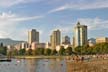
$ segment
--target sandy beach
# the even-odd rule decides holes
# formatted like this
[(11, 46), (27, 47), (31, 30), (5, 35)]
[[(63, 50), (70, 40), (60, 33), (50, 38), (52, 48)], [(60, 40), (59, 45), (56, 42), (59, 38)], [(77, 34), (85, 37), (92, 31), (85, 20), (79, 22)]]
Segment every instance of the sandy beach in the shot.
[(77, 62), (67, 62), (67, 69), (68, 67), (67, 72), (108, 72), (108, 59), (99, 59), (91, 61)]

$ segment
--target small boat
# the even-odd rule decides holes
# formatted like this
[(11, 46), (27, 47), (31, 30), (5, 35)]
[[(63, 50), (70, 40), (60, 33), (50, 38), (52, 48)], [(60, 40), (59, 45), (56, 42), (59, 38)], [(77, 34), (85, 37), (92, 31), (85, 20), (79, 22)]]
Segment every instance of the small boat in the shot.
[(4, 56), (5, 57), (0, 57), (0, 62), (11, 62), (11, 56), (8, 57)]
[(11, 62), (11, 59), (0, 59), (0, 62)]

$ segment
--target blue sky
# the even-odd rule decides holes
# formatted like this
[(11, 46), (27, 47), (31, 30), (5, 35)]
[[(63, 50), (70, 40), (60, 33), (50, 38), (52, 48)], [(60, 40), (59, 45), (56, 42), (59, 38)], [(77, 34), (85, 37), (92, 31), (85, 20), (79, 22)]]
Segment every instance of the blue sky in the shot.
[(108, 35), (108, 0), (0, 0), (0, 38), (11, 38), (17, 40), (27, 40), (27, 31), (32, 29), (33, 28), (40, 32), (40, 40), (41, 42), (45, 42), (49, 41), (49, 37), (52, 31), (56, 29), (60, 29), (62, 33), (62, 36), (68, 35), (71, 39), (73, 36), (73, 29), (77, 22), (80, 21), (82, 25), (83, 24), (88, 26), (88, 38), (104, 37), (107, 37)]

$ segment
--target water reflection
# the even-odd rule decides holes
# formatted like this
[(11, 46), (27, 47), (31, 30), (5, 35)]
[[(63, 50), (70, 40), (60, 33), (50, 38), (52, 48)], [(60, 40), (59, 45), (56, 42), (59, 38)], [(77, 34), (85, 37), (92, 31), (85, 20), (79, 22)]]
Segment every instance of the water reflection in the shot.
[(27, 68), (26, 72), (66, 72), (66, 65), (65, 60), (57, 59), (27, 59), (26, 62), (27, 65), (24, 67)]
[(65, 69), (66, 71), (66, 67), (65, 60), (57, 59), (51, 59), (49, 63), (51, 64), (49, 64), (50, 68), (49, 66), (50, 72), (66, 72)]
[(66, 72), (67, 67), (66, 66), (66, 61), (63, 59), (13, 59), (12, 62), (0, 62), (0, 72)]
[(84, 61), (85, 62), (73, 62), (73, 61), (69, 59), (70, 60), (66, 59), (61, 59), (55, 58), (57, 59), (12, 59), (12, 62), (0, 62), (0, 72), (108, 72), (108, 64), (107, 66), (108, 62), (107, 60), (100, 60), (102, 61), (97, 60), (88, 62)]
[(35, 59), (27, 59), (26, 62), (25, 66), (27, 70), (25, 71), (28, 72), (36, 72), (36, 64), (37, 60)]

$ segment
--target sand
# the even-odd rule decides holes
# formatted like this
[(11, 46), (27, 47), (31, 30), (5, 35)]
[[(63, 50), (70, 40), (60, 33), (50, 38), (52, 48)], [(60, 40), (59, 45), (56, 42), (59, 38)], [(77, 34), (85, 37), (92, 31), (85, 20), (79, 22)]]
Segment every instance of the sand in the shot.
[(108, 59), (98, 59), (96, 60), (88, 61), (80, 62), (82, 61), (76, 62), (67, 62), (67, 72), (108, 72)]

